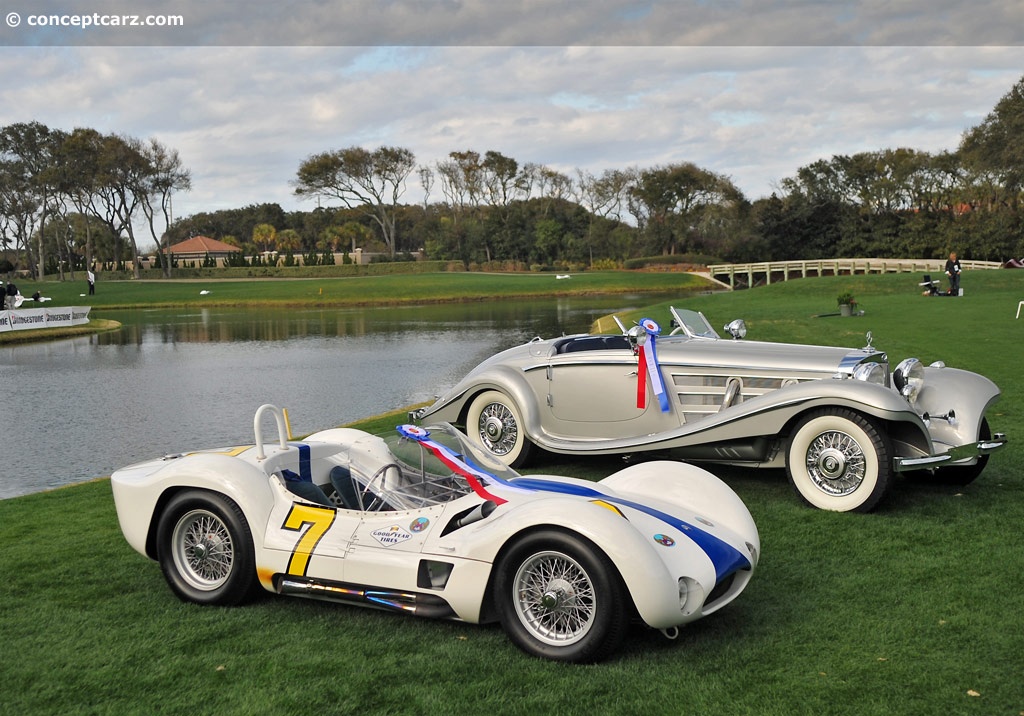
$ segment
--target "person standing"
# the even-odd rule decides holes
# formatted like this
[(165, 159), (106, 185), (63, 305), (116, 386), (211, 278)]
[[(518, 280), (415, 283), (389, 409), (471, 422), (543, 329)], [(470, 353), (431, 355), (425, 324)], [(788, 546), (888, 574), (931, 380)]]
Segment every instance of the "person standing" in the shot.
[(91, 269), (87, 271), (88, 292), (90, 296), (95, 294), (95, 276)]
[(945, 271), (949, 279), (950, 284), (949, 293), (950, 296), (959, 296), (959, 286), (960, 282), (961, 266), (957, 256), (956, 252), (951, 252), (945, 266)]

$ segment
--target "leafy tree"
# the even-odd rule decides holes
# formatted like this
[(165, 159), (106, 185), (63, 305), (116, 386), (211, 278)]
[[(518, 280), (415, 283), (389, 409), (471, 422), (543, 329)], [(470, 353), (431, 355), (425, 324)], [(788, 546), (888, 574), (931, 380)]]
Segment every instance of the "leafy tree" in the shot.
[(385, 146), (372, 151), (357, 147), (321, 153), (307, 158), (299, 167), (295, 193), (301, 196), (321, 196), (339, 199), (346, 207), (360, 209), (375, 221), (380, 229), (385, 244), (393, 256), (396, 249), (395, 212), (399, 200), (406, 188), (406, 180), (415, 167), (415, 157), (409, 149)]
[[(191, 187), (191, 176), (189, 170), (185, 168), (177, 151), (165, 146), (155, 139), (150, 139), (149, 143), (141, 147), (142, 156), (148, 163), (148, 172), (139, 184), (140, 204), (147, 221), (151, 236), (158, 250), (168, 256), (170, 244), (167, 229), (171, 225), (172, 196), (175, 191), (188, 191)], [(161, 264), (165, 278), (171, 276), (170, 260), (163, 260)], [(157, 216), (162, 219), (162, 230), (157, 231)]]
[[(138, 139), (116, 135), (106, 135), (103, 140), (101, 149), (96, 196), (99, 209), (95, 212), (110, 228), (115, 237), (127, 236), (133, 273), (136, 278), (140, 277), (139, 251), (134, 229), (134, 217), (141, 204), (149, 198), (153, 168), (147, 156), (144, 144)], [(118, 250), (118, 261), (122, 258)]]
[(252, 241), (258, 251), (266, 252), (274, 250), (276, 243), (276, 229), (272, 224), (262, 223), (256, 225), (252, 231)]
[(450, 152), (448, 160), (437, 163), (436, 167), (442, 186), (442, 191), (452, 209), (454, 215), (453, 220), (457, 224), (461, 216), (476, 209), (479, 205), (484, 191), (484, 182), (480, 156), (477, 152), (470, 150), (458, 152)]
[(285, 229), (277, 233), (276, 238), (276, 244), (279, 251), (283, 251), (288, 254), (292, 254), (302, 248), (302, 242), (301, 237), (296, 229)]
[[(94, 214), (93, 205), (93, 198), (98, 190), (100, 179), (99, 171), (101, 154), (103, 145), (103, 136), (94, 129), (77, 128), (65, 137), (58, 150), (59, 191), (79, 214)], [(83, 221), (84, 245), (80, 246), (84, 253), (84, 263), (86, 268), (92, 267), (94, 263), (93, 221)]]
[(629, 207), (645, 235), (652, 250), (665, 254), (690, 252), (701, 244), (706, 237), (707, 223), (712, 207), (719, 206), (735, 210), (744, 199), (739, 189), (727, 178), (696, 166), (692, 163), (683, 163), (641, 171), (637, 183), (629, 191)]
[(44, 229), (51, 202), (56, 194), (59, 175), (56, 169), (56, 153), (64, 133), (54, 131), (39, 122), (9, 124), (0, 131), (0, 162), (3, 166), (4, 190), (7, 195), (5, 210), (10, 211), (16, 239), (22, 246), (31, 260), (32, 251), (30, 244), (32, 228), (38, 225), (37, 262), (30, 262), (40, 280), (45, 272), (45, 256), (43, 244)]
[(964, 163), (975, 170), (987, 170), (995, 173), (1006, 192), (1006, 200), (1013, 208), (1017, 207), (1024, 184), (1024, 77), (1009, 91), (979, 125), (966, 132), (961, 141), (959, 151)]

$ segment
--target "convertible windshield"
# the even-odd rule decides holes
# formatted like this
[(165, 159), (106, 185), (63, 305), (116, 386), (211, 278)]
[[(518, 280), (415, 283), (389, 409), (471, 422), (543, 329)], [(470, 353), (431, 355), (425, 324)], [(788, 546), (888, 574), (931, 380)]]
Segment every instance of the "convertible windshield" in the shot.
[(682, 332), (691, 337), (714, 338), (720, 338), (719, 334), (715, 331), (702, 313), (686, 309), (678, 309), (670, 306), (670, 312), (672, 316), (672, 336)]
[(520, 476), (516, 472), (476, 449), (452, 426), (444, 424), (425, 429), (412, 426), (401, 426), (398, 433), (384, 437), (387, 453), (383, 452), (380, 438), (369, 436), (352, 444), (351, 470), (365, 510), (412, 509), (445, 503), (459, 498), (473, 491), (471, 480), (482, 482), (507, 480)]

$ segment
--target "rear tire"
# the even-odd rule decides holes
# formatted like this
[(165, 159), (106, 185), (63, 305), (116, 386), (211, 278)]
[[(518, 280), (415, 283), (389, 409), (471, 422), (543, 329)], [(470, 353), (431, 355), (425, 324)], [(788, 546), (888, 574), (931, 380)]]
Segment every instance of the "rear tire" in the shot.
[(827, 408), (810, 413), (796, 425), (787, 449), (786, 466), (791, 485), (806, 503), (823, 510), (868, 512), (875, 508), (888, 491), (893, 476), (892, 451), (888, 436), (868, 416), (843, 408)]
[(191, 490), (177, 495), (170, 501), (160, 518), (157, 536), (158, 560), (169, 587), (181, 600), (206, 605), (233, 605), (241, 603), (255, 592), (257, 583), (253, 542), (249, 526), (239, 506), (226, 496), (207, 491)]
[(535, 447), (526, 435), (521, 412), (515, 402), (503, 393), (498, 391), (487, 391), (474, 398), (468, 410), (466, 421), (466, 431), (469, 437), (497, 460), (510, 467), (516, 468), (526, 465)]

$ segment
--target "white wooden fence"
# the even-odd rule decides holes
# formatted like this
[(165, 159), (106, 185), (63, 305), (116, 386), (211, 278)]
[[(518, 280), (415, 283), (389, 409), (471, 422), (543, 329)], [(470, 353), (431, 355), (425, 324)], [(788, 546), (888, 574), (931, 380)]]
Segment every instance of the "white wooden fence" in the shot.
[[(738, 279), (743, 287), (747, 287), (809, 276), (843, 275), (877, 273), (916, 273), (940, 276), (944, 273), (945, 259), (917, 259), (841, 258), (829, 259), (709, 265), (708, 270), (711, 278), (727, 284), (735, 290)], [(999, 262), (960, 260), (963, 270), (996, 269), (1003, 265)]]

